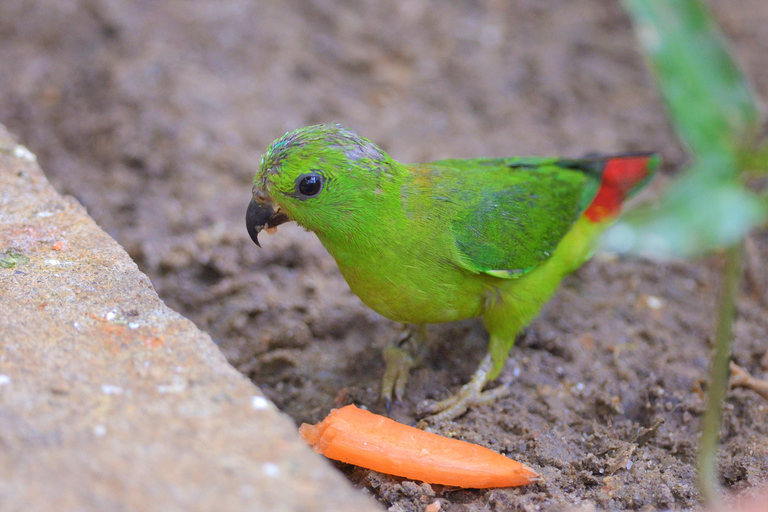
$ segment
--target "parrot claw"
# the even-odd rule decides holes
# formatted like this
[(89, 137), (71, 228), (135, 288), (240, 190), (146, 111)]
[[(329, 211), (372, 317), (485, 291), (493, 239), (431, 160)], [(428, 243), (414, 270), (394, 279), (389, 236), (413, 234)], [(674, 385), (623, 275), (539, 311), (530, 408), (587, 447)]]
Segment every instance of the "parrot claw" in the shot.
[(395, 401), (401, 404), (410, 371), (415, 364), (414, 357), (406, 350), (394, 345), (390, 345), (383, 351), (383, 356), (386, 366), (382, 381), (381, 396), (385, 400), (388, 414), (391, 412), (392, 395), (394, 394)]
[(426, 331), (424, 326), (405, 325), (403, 332), (395, 342), (385, 348), (382, 355), (385, 362), (385, 369), (381, 385), (381, 397), (386, 404), (387, 414), (391, 413), (393, 394), (395, 403), (401, 403), (405, 394), (405, 389), (409, 376), (410, 370), (421, 364), (423, 343), (426, 339)]
[(418, 411), (420, 415), (425, 414), (429, 415), (418, 422), (418, 428), (426, 429), (429, 425), (452, 420), (462, 415), (472, 406), (485, 405), (490, 404), (507, 395), (509, 391), (509, 383), (505, 383), (493, 389), (483, 392), (483, 388), (488, 381), (487, 375), (492, 366), (491, 355), (487, 354), (469, 382), (462, 387), (457, 394), (440, 401), (426, 401), (419, 405)]

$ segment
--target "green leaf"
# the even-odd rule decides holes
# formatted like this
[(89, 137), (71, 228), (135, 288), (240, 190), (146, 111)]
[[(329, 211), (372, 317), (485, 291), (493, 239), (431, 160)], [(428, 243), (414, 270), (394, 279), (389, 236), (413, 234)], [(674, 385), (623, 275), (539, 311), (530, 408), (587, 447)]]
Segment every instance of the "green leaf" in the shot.
[(696, 0), (661, 1), (657, 0), (624, 0), (624, 4), (633, 20), (640, 42), (648, 56), (658, 84), (670, 111), (672, 122), (678, 134), (696, 155), (718, 152), (735, 153), (753, 142), (758, 122), (758, 111), (749, 87), (730, 55), (712, 19), (702, 5)]
[[(698, 256), (713, 250), (733, 245), (743, 238), (754, 225), (764, 222), (768, 216), (768, 205), (755, 194), (745, 189), (738, 181), (727, 177), (728, 169), (723, 169), (723, 160), (717, 158), (699, 159), (665, 194), (659, 206), (639, 209), (624, 217), (607, 231), (601, 241), (601, 249), (619, 252), (629, 252), (658, 259), (665, 259)], [(725, 167), (733, 169), (734, 165)]]

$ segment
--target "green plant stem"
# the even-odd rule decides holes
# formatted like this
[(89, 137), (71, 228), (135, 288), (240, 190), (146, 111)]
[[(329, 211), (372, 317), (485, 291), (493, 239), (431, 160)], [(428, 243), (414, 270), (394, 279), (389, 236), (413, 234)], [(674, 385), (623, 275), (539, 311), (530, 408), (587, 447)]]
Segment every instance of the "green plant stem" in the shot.
[(707, 408), (705, 412), (699, 455), (699, 485), (706, 504), (713, 509), (720, 509), (720, 490), (717, 473), (717, 455), (721, 425), (723, 403), (728, 383), (728, 367), (731, 355), (731, 345), (732, 327), (736, 309), (736, 303), (742, 271), (743, 241), (728, 248), (725, 252), (725, 260), (724, 276), (719, 303), (717, 328), (715, 342), (715, 353), (711, 366)]

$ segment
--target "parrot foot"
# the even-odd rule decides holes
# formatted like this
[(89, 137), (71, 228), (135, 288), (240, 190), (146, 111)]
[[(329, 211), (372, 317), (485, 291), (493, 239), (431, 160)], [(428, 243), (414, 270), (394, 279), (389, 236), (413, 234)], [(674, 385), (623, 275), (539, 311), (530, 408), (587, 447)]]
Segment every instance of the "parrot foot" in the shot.
[(423, 326), (416, 332), (411, 328), (407, 327), (396, 343), (385, 348), (383, 355), (386, 367), (382, 378), (381, 395), (386, 404), (387, 413), (390, 414), (393, 394), (396, 402), (401, 403), (405, 392), (405, 387), (408, 380), (410, 370), (419, 364), (420, 358), (416, 356), (409, 350), (402, 347), (407, 343), (415, 343), (419, 341), (413, 338), (425, 338), (425, 333)]
[(419, 408), (419, 414), (430, 414), (418, 422), (417, 427), (423, 429), (432, 424), (455, 419), (465, 413), (470, 406), (486, 405), (494, 402), (506, 395), (509, 391), (509, 383), (505, 383), (493, 389), (483, 392), (483, 388), (488, 381), (487, 376), (492, 367), (491, 355), (487, 354), (469, 382), (462, 387), (457, 394), (440, 401), (428, 401), (421, 404)]

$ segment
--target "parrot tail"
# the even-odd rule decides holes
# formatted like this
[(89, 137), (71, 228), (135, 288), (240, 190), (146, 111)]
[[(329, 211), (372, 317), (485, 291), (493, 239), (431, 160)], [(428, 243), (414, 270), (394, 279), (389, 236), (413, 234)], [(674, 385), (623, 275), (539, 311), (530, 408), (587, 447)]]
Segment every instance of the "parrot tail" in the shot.
[(618, 216), (623, 202), (644, 187), (653, 175), (660, 161), (658, 154), (633, 154), (605, 158), (600, 186), (597, 193), (589, 206), (583, 214), (592, 222), (600, 222)]

